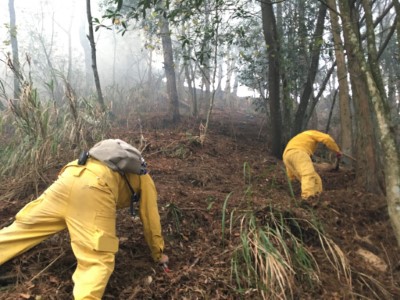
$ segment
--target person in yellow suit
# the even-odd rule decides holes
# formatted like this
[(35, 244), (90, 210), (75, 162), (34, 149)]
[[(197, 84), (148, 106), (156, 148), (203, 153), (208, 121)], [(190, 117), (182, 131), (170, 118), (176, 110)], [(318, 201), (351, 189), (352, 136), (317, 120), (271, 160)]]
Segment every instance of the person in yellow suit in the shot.
[(168, 263), (168, 256), (164, 254), (164, 242), (161, 231), (160, 219), (157, 204), (157, 193), (153, 180), (147, 172), (142, 175), (132, 174), (126, 174), (126, 178), (103, 162), (90, 156), (83, 165), (78, 160), (68, 163), (61, 171), (56, 181), (52, 184), (35, 200), (29, 203), (18, 212), (13, 223), (9, 226), (0, 230), (0, 265), (35, 246), (52, 235), (65, 229), (69, 231), (72, 250), (77, 260), (77, 266), (72, 278), (74, 283), (73, 295), (75, 299), (101, 299), (115, 264), (115, 255), (118, 250), (119, 241), (116, 235), (116, 210), (131, 205), (132, 187), (135, 193), (140, 194), (139, 213), (143, 226), (145, 239), (150, 249), (152, 257), (156, 263), (164, 264)]
[(293, 137), (288, 143), (283, 154), (283, 159), (289, 179), (292, 180), (296, 179), (300, 181), (301, 185), (301, 196), (303, 200), (310, 200), (310, 198), (318, 195), (323, 191), (322, 180), (314, 168), (311, 158), (315, 151), (318, 143), (323, 143), (327, 148), (336, 153), (336, 154), (339, 159), (342, 154), (339, 147), (331, 136), (316, 130), (307, 130)]

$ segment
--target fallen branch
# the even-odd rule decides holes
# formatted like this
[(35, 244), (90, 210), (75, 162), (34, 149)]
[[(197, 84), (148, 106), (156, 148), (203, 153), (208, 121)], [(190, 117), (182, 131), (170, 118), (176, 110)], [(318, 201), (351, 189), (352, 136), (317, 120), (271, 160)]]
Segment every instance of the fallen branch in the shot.
[(63, 252), (57, 257), (49, 264), (42, 270), (28, 281), (31, 282), (35, 279), (37, 278), (44, 272), (48, 269), (60, 258), (66, 253), (64, 252)]

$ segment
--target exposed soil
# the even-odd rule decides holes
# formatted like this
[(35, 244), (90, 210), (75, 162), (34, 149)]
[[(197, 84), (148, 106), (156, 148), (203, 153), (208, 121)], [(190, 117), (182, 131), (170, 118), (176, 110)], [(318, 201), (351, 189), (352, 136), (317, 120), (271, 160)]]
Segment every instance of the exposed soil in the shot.
[[(315, 164), (324, 182), (324, 189), (319, 206), (315, 208), (300, 207), (300, 190), (298, 182), (293, 184), (294, 199), (291, 195), (282, 162), (269, 155), (265, 129), (261, 118), (242, 113), (230, 114), (215, 111), (204, 146), (198, 143), (199, 121), (186, 119), (179, 127), (172, 127), (157, 116), (142, 119), (143, 136), (147, 144), (144, 154), (159, 193), (159, 207), (166, 245), (166, 254), (170, 256), (169, 272), (164, 272), (162, 268), (153, 263), (143, 237), (140, 221), (133, 223), (126, 208), (118, 212), (118, 233), (120, 240), (120, 249), (116, 258), (116, 267), (105, 292), (104, 299), (262, 299), (255, 289), (240, 292), (231, 272), (231, 260), (233, 251), (240, 245), (240, 221), (245, 211), (254, 210), (259, 224), (269, 224), (272, 211), (286, 220), (298, 219), (300, 228), (303, 241), (314, 256), (319, 267), (319, 281), (311, 284), (297, 274), (293, 286), (293, 299), (400, 299), (400, 252), (390, 224), (384, 197), (366, 193), (354, 186), (354, 175), (352, 171), (341, 166), (338, 171), (332, 171), (333, 165), (328, 162)], [(76, 263), (70, 248), (67, 233), (63, 232), (43, 242), (34, 248), (0, 267), (0, 299), (71, 299), (73, 285), (71, 279)], [(317, 235), (313, 233), (307, 220), (319, 225), (325, 234), (340, 248), (350, 264), (351, 272), (347, 279), (343, 273), (338, 275), (327, 258)], [(12, 222), (15, 213), (34, 196), (36, 190), (32, 187), (19, 190), (14, 200), (0, 201), (0, 223), (2, 227)], [(113, 129), (112, 137), (134, 142), (133, 137), (139, 136), (139, 125), (132, 120), (127, 129), (128, 121)], [(47, 175), (50, 179), (54, 179), (60, 167), (65, 163), (60, 161)], [(4, 187), (16, 188), (11, 181), (3, 184), (2, 193), (7, 191)]]

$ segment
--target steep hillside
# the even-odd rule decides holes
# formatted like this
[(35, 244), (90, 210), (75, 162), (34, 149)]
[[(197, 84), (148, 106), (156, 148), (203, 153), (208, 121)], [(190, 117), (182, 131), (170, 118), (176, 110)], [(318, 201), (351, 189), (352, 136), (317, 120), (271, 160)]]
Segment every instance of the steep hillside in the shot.
[[(177, 128), (170, 126), (157, 116), (150, 116), (142, 121), (144, 154), (159, 193), (159, 207), (166, 244), (166, 254), (170, 256), (169, 273), (152, 262), (142, 234), (140, 222), (131, 220), (127, 208), (118, 212), (118, 232), (121, 247), (116, 259), (116, 268), (109, 282), (104, 299), (239, 299), (284, 298), (279, 292), (280, 280), (268, 283), (278, 292), (271, 296), (267, 290), (261, 293), (254, 289), (255, 283), (245, 276), (246, 264), (240, 257), (242, 242), (250, 233), (244, 229), (251, 228), (251, 215), (260, 228), (273, 228), (272, 232), (282, 234), (292, 264), (286, 268), (291, 275), (287, 278), (286, 297), (300, 299), (400, 299), (400, 252), (390, 226), (385, 199), (359, 190), (354, 184), (354, 173), (342, 167), (332, 172), (333, 165), (325, 162), (316, 165), (323, 180), (325, 189), (319, 207), (311, 208), (299, 206), (299, 185), (295, 182), (292, 187), (295, 198), (291, 195), (282, 162), (270, 156), (265, 139), (267, 133), (260, 118), (243, 113), (232, 115), (216, 111), (204, 145), (198, 143), (199, 121), (186, 120)], [(53, 237), (31, 250), (0, 267), (0, 299), (57, 299), (70, 299), (72, 289), (71, 277), (76, 265), (66, 232)], [(2, 225), (9, 224), (16, 212), (35, 191), (22, 191), (19, 199), (0, 202), (0, 218)], [(113, 128), (112, 137), (124, 139), (133, 143), (139, 143), (140, 127), (135, 119)], [(279, 248), (276, 240), (271, 239), (271, 249)], [(287, 229), (297, 240), (289, 239)], [(305, 248), (300, 247), (294, 241), (301, 241)], [(309, 270), (303, 266), (310, 262)]]

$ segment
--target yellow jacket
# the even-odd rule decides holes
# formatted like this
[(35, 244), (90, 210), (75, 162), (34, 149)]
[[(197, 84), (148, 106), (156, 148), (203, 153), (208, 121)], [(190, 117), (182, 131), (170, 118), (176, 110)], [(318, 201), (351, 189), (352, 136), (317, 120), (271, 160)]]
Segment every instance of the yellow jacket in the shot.
[(309, 156), (313, 155), (316, 149), (318, 143), (323, 143), (327, 148), (336, 153), (341, 152), (339, 147), (330, 135), (321, 132), (316, 130), (307, 130), (297, 135), (290, 140), (287, 145), (284, 151), (284, 156), (289, 150), (296, 149), (303, 150), (308, 153)]
[[(149, 174), (141, 175), (131, 174), (127, 174), (128, 180), (136, 193), (140, 194), (139, 211), (139, 215), (143, 225), (144, 235), (146, 241), (151, 251), (152, 256), (155, 261), (158, 261), (161, 257), (164, 247), (164, 242), (161, 231), (160, 217), (159, 215), (157, 203), (157, 193), (154, 182)], [(85, 165), (78, 165), (77, 160), (71, 162), (65, 166), (61, 172), (68, 167), (72, 167), (86, 169), (93, 173), (98, 177), (100, 177), (112, 192), (115, 203), (117, 209), (128, 207), (130, 205), (131, 193), (127, 184), (123, 177), (117, 172), (112, 170), (100, 161), (91, 158), (90, 157)]]

